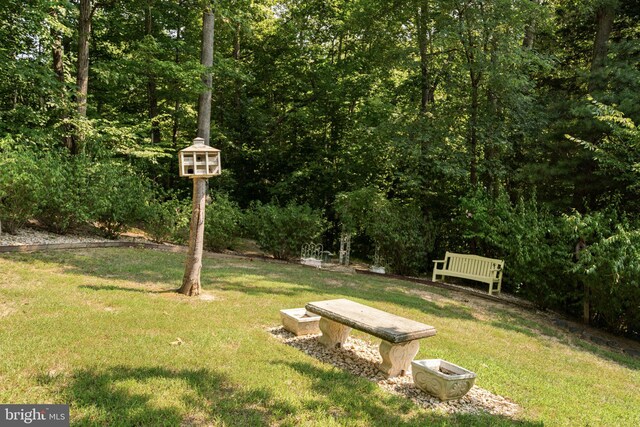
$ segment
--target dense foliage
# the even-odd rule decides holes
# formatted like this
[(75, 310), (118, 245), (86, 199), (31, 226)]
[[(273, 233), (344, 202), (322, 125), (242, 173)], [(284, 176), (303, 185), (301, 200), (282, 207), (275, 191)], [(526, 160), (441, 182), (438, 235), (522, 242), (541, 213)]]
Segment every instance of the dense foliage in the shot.
[(158, 198), (150, 201), (144, 220), (144, 229), (154, 241), (159, 242), (169, 241), (177, 243), (184, 243), (187, 241), (189, 232), (189, 223), (191, 216), (191, 203), (188, 199), (181, 200), (174, 198)]
[(396, 273), (401, 274), (414, 274), (425, 271), (425, 260), (429, 251), (433, 250), (434, 236), (434, 231), (430, 220), (424, 216), (416, 204), (402, 203), (398, 200), (389, 200), (375, 188), (366, 187), (359, 190), (347, 193), (340, 193), (336, 198), (335, 209), (343, 228), (343, 232), (368, 238), (377, 249), (380, 260), (375, 260)]
[(223, 194), (217, 194), (206, 208), (204, 244), (207, 249), (217, 251), (232, 248), (236, 239), (241, 235), (241, 226), (243, 215), (238, 205)]
[(315, 210), (307, 205), (299, 205), (291, 202), (284, 206), (280, 206), (273, 202), (266, 204), (255, 202), (245, 214), (244, 223), (248, 236), (255, 239), (261, 249), (271, 254), (278, 259), (289, 259), (299, 256), (302, 245), (316, 241), (326, 229), (326, 222), (321, 211)]
[(33, 171), (38, 165), (30, 153), (18, 152), (8, 152), (0, 160), (0, 193), (0, 231), (14, 233), (30, 219), (38, 213), (39, 182), (33, 180)]
[[(208, 213), (221, 229), (209, 231), (210, 248), (229, 247), (243, 209), (249, 209), (245, 222), (263, 247), (280, 257), (296, 256), (304, 240), (324, 238), (325, 247), (335, 249), (340, 231), (353, 232), (356, 255), (369, 260), (377, 247), (392, 271), (415, 274), (426, 271), (448, 249), (506, 259), (505, 287), (543, 305), (580, 315), (584, 301), (592, 303), (591, 320), (629, 334), (640, 329), (630, 313), (640, 311), (637, 262), (632, 255), (638, 248), (640, 184), (640, 134), (634, 124), (640, 121), (640, 3), (636, 0), (534, 0), (412, 0), (406, 1), (336, 0), (228, 1), (214, 1), (215, 22), (211, 145), (223, 150), (223, 176), (210, 180), (212, 194), (228, 193), (218, 213), (212, 207)], [(64, 233), (83, 222), (98, 222), (110, 236), (142, 220), (154, 239), (179, 241), (185, 238), (190, 183), (176, 175), (176, 151), (190, 144), (196, 132), (197, 99), (203, 88), (199, 62), (203, 4), (200, 0), (95, 2), (61, 0), (24, 2), (8, 0), (0, 12), (0, 166), (0, 222), (11, 232), (33, 217), (52, 230)], [(615, 220), (598, 234), (580, 235), (573, 222), (603, 216)], [(578, 261), (574, 250), (579, 243), (586, 247)], [(79, 64), (88, 54), (88, 68)]]

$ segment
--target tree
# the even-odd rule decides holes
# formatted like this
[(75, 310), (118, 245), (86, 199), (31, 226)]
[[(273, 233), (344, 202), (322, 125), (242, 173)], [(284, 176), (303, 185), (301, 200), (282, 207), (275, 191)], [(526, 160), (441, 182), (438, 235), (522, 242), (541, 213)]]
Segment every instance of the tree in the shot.
[(596, 12), (596, 17), (597, 29), (593, 45), (593, 51), (590, 69), (589, 92), (592, 92), (600, 87), (601, 79), (595, 77), (603, 67), (607, 56), (609, 40), (611, 33), (617, 5), (617, 0), (602, 0), (598, 6)]
[[(193, 178), (193, 201), (189, 243), (189, 250), (186, 262), (182, 285), (178, 292), (193, 297), (199, 295), (201, 290), (200, 275), (202, 264), (207, 184), (207, 180), (202, 178)], [(203, 138), (206, 145), (209, 145), (210, 133), (211, 107), (212, 80), (211, 69), (213, 62), (214, 28), (215, 19), (214, 12), (210, 4), (207, 4), (203, 12), (202, 39), (202, 48), (201, 61), (204, 68), (202, 79), (204, 87), (198, 103), (198, 137)]]
[(92, 0), (79, 0), (78, 34), (77, 79), (76, 77), (77, 90), (76, 94), (77, 110), (80, 122), (80, 126), (71, 140), (71, 144), (68, 148), (72, 154), (77, 154), (83, 150), (82, 144), (85, 136), (82, 128), (83, 122), (87, 117), (87, 100), (89, 81), (89, 41), (91, 33), (92, 18), (95, 11), (95, 5), (92, 5)]

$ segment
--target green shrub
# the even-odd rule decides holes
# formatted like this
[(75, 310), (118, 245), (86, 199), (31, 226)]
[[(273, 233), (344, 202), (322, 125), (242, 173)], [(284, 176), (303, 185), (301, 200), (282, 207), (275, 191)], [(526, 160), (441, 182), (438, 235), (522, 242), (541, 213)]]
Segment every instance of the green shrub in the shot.
[(377, 246), (384, 265), (394, 272), (400, 274), (414, 274), (424, 269), (427, 252), (433, 249), (435, 235), (432, 222), (424, 216), (419, 207), (413, 204), (406, 204), (399, 200), (389, 200), (375, 188), (367, 187), (351, 192), (338, 194), (334, 206), (344, 230), (351, 233), (365, 235)]
[(28, 152), (4, 152), (0, 158), (0, 223), (3, 231), (14, 233), (30, 219), (34, 217), (38, 210), (38, 200), (40, 192), (41, 181), (38, 171), (37, 164), (32, 153)]
[(88, 220), (90, 215), (89, 209), (90, 201), (93, 196), (89, 176), (90, 159), (82, 155), (73, 156), (63, 153), (48, 153), (39, 160), (38, 170), (41, 177), (41, 182), (39, 198), (39, 212), (38, 219), (41, 225), (54, 232), (61, 234), (65, 234), (71, 229)]
[(344, 230), (349, 233), (363, 233), (368, 224), (374, 219), (377, 212), (384, 208), (388, 201), (383, 194), (373, 187), (365, 187), (354, 191), (341, 193), (337, 194), (334, 204), (334, 208)]
[(365, 228), (366, 234), (372, 238), (379, 248), (379, 253), (385, 263), (394, 273), (406, 275), (416, 274), (424, 269), (427, 253), (433, 248), (434, 238), (434, 230), (431, 222), (422, 213), (418, 206), (411, 204), (404, 204), (397, 200), (391, 200), (374, 212)]
[(206, 207), (204, 244), (207, 249), (215, 251), (220, 251), (232, 247), (235, 240), (240, 234), (240, 225), (242, 218), (242, 213), (237, 203), (230, 200), (227, 195), (219, 194), (214, 197), (212, 203)]
[(482, 189), (462, 199), (459, 213), (456, 218), (454, 228), (460, 230), (468, 245), (464, 250), (483, 256), (505, 259), (505, 267), (503, 281), (503, 288), (514, 291), (533, 301), (542, 307), (563, 306), (576, 295), (576, 283), (566, 272), (571, 266), (572, 250), (574, 243), (562, 221), (554, 217), (546, 210), (538, 206), (534, 195), (528, 199), (521, 198), (516, 204), (512, 203), (506, 193), (499, 194), (497, 198), (491, 197)]
[(191, 213), (191, 200), (187, 199), (181, 200), (173, 198), (164, 201), (154, 200), (149, 204), (145, 213), (144, 226), (145, 230), (155, 242), (163, 242), (167, 241), (177, 243), (184, 243), (187, 241), (189, 232), (189, 224)]
[(589, 288), (592, 321), (598, 325), (607, 327), (617, 332), (639, 337), (640, 331), (640, 229), (631, 225), (624, 219), (618, 219), (615, 212), (598, 212), (588, 215), (574, 214), (565, 218), (578, 238), (582, 239), (585, 245), (571, 271)]
[(261, 249), (271, 254), (278, 259), (288, 259), (299, 256), (302, 245), (317, 240), (327, 228), (327, 223), (321, 211), (314, 210), (307, 205), (298, 205), (292, 202), (284, 207), (277, 206), (273, 203), (268, 204), (254, 203), (246, 214), (244, 223), (249, 235), (254, 238)]
[(144, 221), (147, 208), (151, 195), (148, 182), (145, 178), (139, 175), (128, 165), (112, 160), (93, 164), (91, 170), (91, 219), (96, 221), (107, 237), (114, 238), (121, 232), (131, 226)]

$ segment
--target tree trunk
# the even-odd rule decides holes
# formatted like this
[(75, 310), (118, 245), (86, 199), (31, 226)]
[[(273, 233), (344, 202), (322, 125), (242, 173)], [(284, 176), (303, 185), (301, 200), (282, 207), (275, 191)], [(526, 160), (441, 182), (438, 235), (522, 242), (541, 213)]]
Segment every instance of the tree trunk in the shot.
[(601, 89), (603, 85), (603, 79), (597, 75), (602, 68), (606, 59), (608, 50), (608, 43), (612, 28), (615, 14), (615, 10), (613, 4), (605, 3), (598, 9), (596, 14), (597, 30), (595, 37), (591, 64), (589, 86), (589, 92)]
[(530, 24), (526, 25), (525, 30), (525, 34), (523, 40), (522, 46), (527, 49), (532, 49), (534, 44), (535, 34), (535, 24), (536, 23), (532, 22)]
[(206, 199), (207, 180), (203, 178), (193, 178), (193, 192), (192, 215), (190, 225), (190, 243), (182, 285), (179, 292), (185, 295), (192, 296), (196, 296), (200, 294), (201, 287), (200, 276), (202, 264)]
[(427, 112), (429, 104), (432, 99), (429, 71), (428, 55), (427, 54), (429, 39), (428, 29), (429, 21), (429, 7), (428, 0), (421, 0), (418, 12), (417, 26), (421, 74), (420, 84), (421, 94), (421, 100), (420, 111), (423, 115)]
[(174, 108), (174, 113), (172, 131), (172, 143), (173, 147), (177, 148), (177, 143), (179, 127), (179, 116), (180, 106), (180, 102), (178, 99), (175, 101)]
[(198, 121), (198, 137), (202, 137), (205, 141), (205, 145), (210, 145), (210, 126), (211, 110), (212, 88), (212, 79), (211, 68), (213, 64), (214, 30), (214, 14), (210, 6), (205, 11), (203, 15), (203, 31), (202, 40), (201, 63), (207, 69), (202, 77), (202, 81), (206, 88), (201, 94), (199, 98)]
[[(175, 82), (176, 99), (174, 105), (173, 121), (172, 132), (172, 142), (173, 146), (177, 148), (177, 144), (179, 125), (180, 100), (177, 94), (179, 90), (179, 84)], [(175, 64), (180, 64), (180, 59), (179, 50), (176, 46), (175, 55)], [(176, 37), (177, 40), (180, 40), (181, 36), (181, 32), (180, 27), (178, 27)], [(180, 6), (182, 6), (182, 2), (180, 2)]]
[[(522, 44), (523, 47), (527, 49), (532, 49), (534, 45), (535, 38), (536, 32), (536, 20), (535, 18), (536, 14), (533, 14), (529, 22), (525, 27), (525, 32)], [(530, 0), (540, 6), (542, 0)]]
[[(178, 291), (184, 295), (195, 296), (200, 294), (200, 273), (202, 265), (202, 260), (207, 183), (206, 179), (194, 178), (192, 215), (190, 229), (189, 250), (186, 262), (182, 286)], [(209, 5), (203, 13), (203, 28), (201, 62), (206, 68), (202, 80), (206, 87), (199, 98), (198, 119), (198, 137), (205, 139), (205, 144), (209, 146), (210, 136), (211, 98), (212, 79), (211, 70), (213, 63), (214, 19), (214, 13)]]
[[(497, 174), (498, 170), (494, 165), (498, 163), (499, 154), (496, 142), (499, 137), (500, 129), (504, 120), (500, 113), (498, 103), (498, 97), (492, 86), (491, 82), (487, 82), (487, 110), (490, 116), (489, 123), (487, 127), (486, 138), (483, 145), (484, 151), (484, 164), (488, 166), (483, 168), (486, 177), (485, 182), (485, 187), (490, 189), (492, 196), (497, 199), (499, 193), (500, 185)], [(491, 69), (495, 72), (498, 68), (498, 52), (497, 39), (493, 37), (490, 43), (491, 49), (490, 53)]]
[[(241, 30), (241, 26), (240, 22), (237, 22), (235, 28), (233, 43), (233, 57), (236, 62), (240, 61), (240, 50)], [(240, 99), (240, 87), (239, 82), (236, 81), (235, 87), (234, 100), (235, 108), (239, 118), (241, 104)]]
[(89, 66), (89, 40), (91, 29), (91, 0), (80, 0), (79, 36), (78, 41), (78, 58), (77, 81), (77, 98), (78, 112), (81, 117), (86, 117), (87, 113), (87, 100), (88, 88)]
[[(77, 92), (76, 96), (78, 117), (82, 120), (87, 117), (87, 101), (89, 74), (89, 39), (91, 31), (92, 7), (91, 0), (80, 0), (78, 36), (78, 43), (77, 82)], [(77, 129), (72, 142), (70, 150), (73, 154), (77, 154), (84, 139), (84, 135), (82, 129)]]
[(57, 31), (51, 28), (52, 44), (53, 68), (56, 78), (59, 82), (64, 83), (65, 79), (64, 74), (64, 64), (63, 59), (64, 55), (63, 51), (61, 34)]
[(479, 102), (479, 85), (480, 79), (475, 72), (471, 71), (470, 70), (471, 93), (470, 114), (468, 134), (469, 147), (471, 156), (470, 169), (470, 182), (473, 187), (476, 187), (478, 183), (478, 150), (477, 129)]
[[(479, 110), (479, 93), (480, 83), (482, 79), (482, 71), (478, 70), (478, 64), (476, 60), (475, 43), (475, 38), (470, 26), (466, 20), (464, 13), (460, 13), (461, 26), (459, 36), (463, 47), (469, 74), (470, 92), (470, 100), (468, 108), (467, 139), (470, 155), (470, 184), (475, 188), (478, 183), (478, 131), (477, 133)], [(484, 50), (486, 53), (486, 46)]]
[[(61, 109), (60, 122), (67, 122), (68, 116), (66, 97), (64, 67), (64, 51), (61, 33), (52, 28), (50, 32), (52, 39), (52, 66), (57, 79), (61, 84), (60, 100), (61, 102)], [(68, 123), (67, 123), (62, 126), (64, 133), (62, 137), (62, 143), (69, 151), (73, 151), (73, 141)], [(55, 19), (57, 15), (54, 9), (51, 12), (51, 16)]]
[[(157, 85), (156, 78), (153, 72), (149, 72), (147, 86), (147, 91), (149, 107), (148, 115), (151, 122), (151, 141), (153, 145), (160, 143), (161, 138), (160, 127), (157, 117), (159, 113), (158, 107), (157, 90)], [(153, 24), (151, 10), (152, 2), (149, 1), (145, 10), (145, 34), (149, 36), (153, 36)]]
[[(583, 317), (582, 319), (585, 324), (589, 324), (591, 316), (590, 309), (590, 290), (588, 284), (582, 282), (583, 288)], [(575, 247), (574, 254), (574, 258), (576, 262), (579, 261), (582, 252), (587, 248), (587, 244), (581, 237)]]

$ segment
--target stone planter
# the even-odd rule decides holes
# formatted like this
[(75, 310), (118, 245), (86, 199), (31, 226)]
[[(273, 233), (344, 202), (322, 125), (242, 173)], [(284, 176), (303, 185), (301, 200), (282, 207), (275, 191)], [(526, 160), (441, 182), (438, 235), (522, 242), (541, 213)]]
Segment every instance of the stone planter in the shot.
[(286, 309), (280, 310), (280, 312), (282, 323), (285, 329), (293, 333), (297, 336), (313, 334), (319, 334), (320, 332), (319, 326), (320, 316), (307, 312), (305, 308), (296, 308), (294, 309)]
[(469, 391), (475, 382), (476, 374), (461, 367), (441, 359), (428, 359), (426, 360), (415, 360), (411, 362), (413, 379), (416, 386), (429, 394), (438, 398), (442, 401), (446, 401), (461, 398)]
[(385, 267), (379, 266), (370, 266), (369, 269), (369, 271), (380, 274), (385, 274)]

